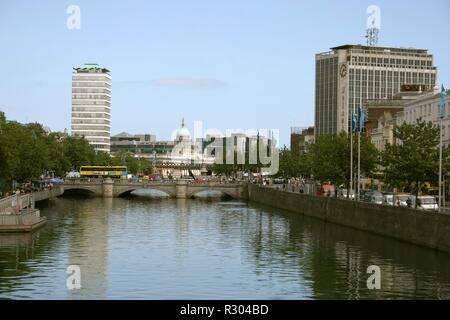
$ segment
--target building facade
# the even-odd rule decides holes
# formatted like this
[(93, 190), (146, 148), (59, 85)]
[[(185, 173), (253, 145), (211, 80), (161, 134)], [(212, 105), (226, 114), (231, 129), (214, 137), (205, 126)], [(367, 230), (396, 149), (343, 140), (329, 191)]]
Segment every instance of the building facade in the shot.
[(450, 143), (450, 90), (447, 90), (447, 95), (444, 101), (445, 106), (444, 109), (444, 116), (442, 120), (439, 117), (440, 92), (437, 88), (433, 91), (425, 93), (419, 96), (414, 100), (406, 103), (403, 112), (398, 114), (397, 121), (397, 125), (404, 123), (414, 124), (419, 118), (427, 122), (431, 122), (437, 126), (442, 123), (442, 137), (443, 145), (448, 146)]
[(330, 52), (316, 54), (315, 103), (315, 135), (334, 134), (341, 132), (349, 132), (351, 127), (351, 116), (354, 110), (361, 106), (368, 100), (390, 99), (400, 91), (402, 85), (409, 84), (415, 85), (420, 84), (432, 89), (435, 85), (437, 70), (433, 63), (433, 56), (423, 49), (381, 47), (356, 45), (345, 45), (332, 48)]
[(72, 77), (72, 112), (71, 131), (72, 135), (80, 136), (84, 136), (96, 151), (110, 152), (111, 104), (111, 78), (109, 70), (101, 67), (96, 64), (85, 64), (83, 67), (75, 68)]
[(398, 120), (398, 117), (403, 114), (404, 107), (408, 102), (412, 102), (423, 94), (425, 87), (421, 85), (403, 85), (400, 92), (394, 95), (392, 99), (368, 100), (365, 103), (365, 110), (366, 114), (365, 121), (365, 134), (370, 137), (372, 142), (379, 151), (383, 151), (387, 143), (391, 144), (395, 143), (393, 132)]
[(314, 132), (314, 127), (303, 128), (299, 127), (291, 127), (290, 147), (291, 151), (296, 157), (300, 157), (300, 155), (304, 153), (308, 144), (314, 143), (315, 139)]

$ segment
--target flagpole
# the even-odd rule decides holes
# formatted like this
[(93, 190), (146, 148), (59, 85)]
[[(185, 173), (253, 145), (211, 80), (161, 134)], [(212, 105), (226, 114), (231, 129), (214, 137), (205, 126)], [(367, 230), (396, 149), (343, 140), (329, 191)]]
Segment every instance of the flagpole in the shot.
[(358, 169), (357, 184), (358, 182), (357, 189), (357, 201), (361, 200), (360, 199), (360, 149), (361, 131), (361, 127), (360, 130), (358, 132)]
[(438, 207), (439, 212), (442, 212), (443, 202), (444, 204), (445, 199), (442, 199), (443, 194), (442, 185), (442, 116), (441, 114), (440, 125), (440, 135), (439, 154), (439, 183), (438, 181), (439, 187), (439, 209)]
[[(352, 123), (350, 133), (350, 143), (351, 147), (350, 152), (350, 186), (349, 199), (351, 199), (351, 197), (353, 189), (353, 118), (352, 119)], [(352, 116), (353, 117), (353, 113)]]
[(443, 85), (441, 85), (440, 101), (439, 108), (440, 106), (439, 114), (440, 122), (439, 120), (440, 133), (439, 154), (439, 177), (438, 181), (439, 187), (439, 205), (438, 210), (439, 212), (443, 212), (443, 208), (445, 203), (445, 196), (443, 199), (444, 192), (442, 184), (442, 129), (442, 124), (444, 116), (445, 110), (445, 97), (447, 94), (445, 90)]
[(352, 108), (351, 122), (350, 135), (351, 133), (350, 140), (351, 149), (350, 151), (351, 155), (350, 164), (350, 186), (349, 199), (351, 199), (353, 193), (354, 183), (353, 163), (353, 138), (354, 126), (356, 127), (357, 123), (354, 123), (355, 107), (354, 105)]

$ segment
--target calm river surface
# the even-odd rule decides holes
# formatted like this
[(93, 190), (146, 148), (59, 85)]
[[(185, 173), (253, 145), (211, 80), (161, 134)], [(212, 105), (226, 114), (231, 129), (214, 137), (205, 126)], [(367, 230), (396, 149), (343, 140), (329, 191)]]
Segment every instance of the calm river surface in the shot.
[[(78, 197), (62, 198), (41, 205), (41, 214), (48, 217), (47, 225), (31, 234), (0, 234), (0, 299), (204, 299), (310, 299), (435, 298), (450, 299), (450, 255), (364, 232), (324, 222), (284, 211), (233, 200), (220, 201), (132, 198), (109, 199)], [(66, 286), (66, 270), (69, 265), (79, 265), (81, 269), (81, 290), (68, 290)], [(366, 285), (367, 269), (371, 264), (381, 267), (381, 290), (369, 290)]]

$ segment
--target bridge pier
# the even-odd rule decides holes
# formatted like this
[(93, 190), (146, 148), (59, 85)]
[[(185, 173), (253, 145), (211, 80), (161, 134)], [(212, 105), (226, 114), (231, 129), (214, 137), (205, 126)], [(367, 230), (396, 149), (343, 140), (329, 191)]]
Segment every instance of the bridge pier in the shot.
[(179, 199), (186, 199), (187, 197), (187, 182), (185, 181), (177, 181), (176, 184), (176, 198)]
[(114, 196), (114, 181), (110, 178), (106, 178), (103, 182), (103, 197), (106, 198), (113, 198)]

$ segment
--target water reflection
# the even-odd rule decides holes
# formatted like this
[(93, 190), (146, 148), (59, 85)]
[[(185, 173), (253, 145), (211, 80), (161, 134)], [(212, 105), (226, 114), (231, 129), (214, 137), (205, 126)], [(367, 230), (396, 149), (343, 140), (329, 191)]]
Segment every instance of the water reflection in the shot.
[[(0, 235), (0, 298), (99, 299), (111, 298), (134, 299), (354, 299), (381, 298), (450, 298), (450, 255), (437, 252), (406, 243), (287, 212), (237, 201), (206, 201), (162, 198), (157, 199), (134, 195), (130, 198), (107, 199), (91, 198), (62, 198), (49, 202), (41, 211), (50, 220), (45, 227), (32, 234)], [(66, 289), (66, 267), (71, 264), (80, 265), (82, 274), (82, 289), (73, 291)], [(374, 264), (381, 267), (382, 290), (368, 290), (366, 268)]]

